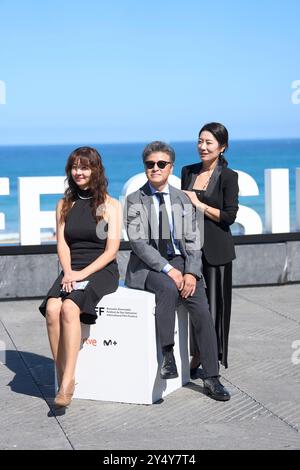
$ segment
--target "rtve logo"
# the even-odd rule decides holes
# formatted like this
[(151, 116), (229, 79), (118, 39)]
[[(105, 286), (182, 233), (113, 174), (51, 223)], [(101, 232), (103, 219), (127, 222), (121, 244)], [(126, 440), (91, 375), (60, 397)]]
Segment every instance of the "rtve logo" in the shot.
[(114, 340), (113, 342), (110, 338), (110, 340), (103, 340), (103, 345), (105, 346), (109, 346), (113, 345), (116, 346), (117, 344), (118, 343)]
[(104, 307), (95, 307), (95, 311), (98, 316), (101, 316), (104, 312)]
[(84, 346), (84, 344), (93, 346), (97, 346), (97, 340), (94, 338), (83, 338), (82, 342), (83, 344)]

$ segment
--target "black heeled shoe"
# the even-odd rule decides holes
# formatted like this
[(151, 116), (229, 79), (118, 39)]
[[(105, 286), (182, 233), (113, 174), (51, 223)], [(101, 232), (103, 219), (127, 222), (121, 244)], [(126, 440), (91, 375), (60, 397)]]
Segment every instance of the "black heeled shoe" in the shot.
[[(198, 354), (197, 353), (194, 357), (193, 355), (190, 364), (190, 378), (193, 380), (197, 380), (195, 379), (199, 378), (198, 373), (198, 369), (201, 364), (200, 355)], [(197, 361), (195, 366), (193, 367), (191, 367), (192, 364), (195, 359)], [(198, 361), (197, 359), (198, 357)]]
[(196, 367), (191, 368), (190, 371), (190, 377), (192, 380), (196, 380), (198, 377), (198, 371), (199, 367), (201, 364), (200, 360)]

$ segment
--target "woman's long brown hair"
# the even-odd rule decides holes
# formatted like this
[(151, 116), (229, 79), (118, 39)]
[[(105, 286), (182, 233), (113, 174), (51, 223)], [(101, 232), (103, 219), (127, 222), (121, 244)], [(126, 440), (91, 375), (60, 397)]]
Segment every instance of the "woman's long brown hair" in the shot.
[(103, 166), (101, 157), (97, 150), (91, 147), (79, 147), (72, 152), (69, 157), (66, 164), (65, 171), (67, 176), (66, 179), (68, 186), (64, 194), (63, 202), (60, 219), (60, 223), (64, 222), (68, 213), (71, 208), (73, 203), (78, 197), (78, 187), (72, 177), (71, 172), (73, 165), (80, 163), (82, 165), (89, 167), (91, 170), (91, 175), (89, 189), (92, 197), (91, 201), (92, 213), (97, 223), (103, 216), (103, 214), (96, 214), (98, 207), (104, 203), (108, 195), (107, 188), (108, 183), (105, 175), (105, 171)]

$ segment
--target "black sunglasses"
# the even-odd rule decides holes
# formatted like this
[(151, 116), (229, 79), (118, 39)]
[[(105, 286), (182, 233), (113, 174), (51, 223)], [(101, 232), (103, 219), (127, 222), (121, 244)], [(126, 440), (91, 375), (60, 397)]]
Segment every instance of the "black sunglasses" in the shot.
[(155, 162), (153, 161), (145, 161), (144, 163), (146, 168), (149, 169), (153, 169), (156, 163), (158, 167), (158, 168), (163, 169), (169, 164), (172, 164), (172, 162), (162, 161)]

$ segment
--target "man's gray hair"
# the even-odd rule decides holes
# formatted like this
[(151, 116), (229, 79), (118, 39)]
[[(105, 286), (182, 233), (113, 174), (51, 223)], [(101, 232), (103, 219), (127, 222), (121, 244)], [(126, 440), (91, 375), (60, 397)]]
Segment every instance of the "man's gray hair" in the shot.
[(174, 163), (175, 159), (175, 152), (173, 148), (167, 144), (163, 142), (159, 141), (153, 141), (146, 146), (143, 151), (142, 158), (143, 156), (143, 162), (145, 162), (149, 155), (155, 152), (162, 152), (167, 154), (170, 158), (173, 163)]

